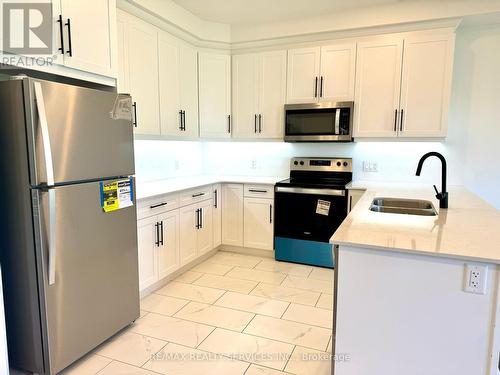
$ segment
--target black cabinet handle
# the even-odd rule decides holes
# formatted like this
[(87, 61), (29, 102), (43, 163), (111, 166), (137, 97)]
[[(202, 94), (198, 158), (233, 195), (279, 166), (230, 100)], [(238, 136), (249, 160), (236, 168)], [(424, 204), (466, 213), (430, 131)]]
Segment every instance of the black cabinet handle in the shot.
[(203, 208), (200, 208), (199, 212), (200, 218), (200, 228), (203, 228)]
[(182, 131), (183, 131), (183, 111), (181, 110), (179, 110), (179, 130)]
[(231, 134), (231, 115), (228, 115), (228, 133)]
[(134, 111), (134, 113), (133, 126), (137, 128), (138, 127), (137, 118), (137, 103), (134, 101), (132, 106)]
[(316, 99), (318, 92), (318, 77), (315, 77), (315, 85), (314, 96)]
[(167, 202), (164, 202), (159, 204), (153, 205), (152, 206), (151, 204), (150, 209), (152, 209), (164, 206), (168, 204)]
[(271, 203), (270, 205), (270, 209), (269, 213), (270, 217), (269, 215), (270, 222), (272, 225), (272, 209), (273, 207)]
[(200, 228), (199, 221), (199, 209), (197, 209), (195, 215), (196, 213), (196, 223), (195, 228), (198, 229)]
[(215, 197), (214, 208), (218, 208), (218, 189), (215, 189), (214, 192)]
[(156, 233), (155, 238), (155, 246), (158, 247), (159, 247), (160, 242), (159, 241), (159, 223), (157, 222), (156, 221), (155, 228)]
[(259, 133), (263, 132), (262, 131), (262, 116), (263, 115), (259, 114)]
[(63, 28), (64, 28), (63, 22), (62, 15), (59, 15), (57, 22), (59, 23), (60, 35), (60, 39), (61, 47), (57, 49), (63, 54), (65, 53), (64, 42), (64, 38), (63, 34), (64, 32)]
[(71, 21), (68, 17), (66, 24), (65, 24), (68, 28), (68, 42), (69, 48), (67, 51), (68, 54), (71, 58), (72, 56), (72, 45), (71, 28)]
[(183, 127), (183, 131), (186, 131), (186, 113), (184, 109), (182, 112), (182, 119)]
[(404, 112), (403, 108), (402, 110), (401, 108), (400, 123), (400, 132), (404, 131), (403, 130), (404, 113)]
[(320, 97), (324, 96), (323, 95), (323, 76), (321, 76), (320, 79)]
[(205, 193), (196, 193), (198, 194), (193, 194), (192, 197), (193, 198), (199, 197), (205, 195)]
[(254, 133), (257, 133), (257, 114), (255, 114), (254, 117)]
[(266, 193), (269, 191), (267, 190), (263, 190), (253, 189), (249, 189), (249, 192), (258, 193)]
[(396, 108), (395, 112), (394, 121), (394, 131), (397, 132), (397, 114), (398, 110)]
[(164, 244), (164, 228), (163, 221), (160, 222), (161, 230), (160, 228), (161, 240), (160, 240), (162, 247)]

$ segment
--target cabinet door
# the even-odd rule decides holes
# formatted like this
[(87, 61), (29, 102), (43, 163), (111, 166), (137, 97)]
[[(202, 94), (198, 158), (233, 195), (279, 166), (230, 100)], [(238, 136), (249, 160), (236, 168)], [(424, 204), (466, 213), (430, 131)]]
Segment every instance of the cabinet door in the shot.
[(174, 210), (158, 216), (158, 222), (163, 223), (160, 226), (160, 237), (161, 243), (158, 249), (158, 277), (161, 279), (167, 276), (179, 268), (180, 263), (179, 246), (179, 210)]
[(180, 259), (180, 265), (182, 266), (197, 258), (197, 231), (198, 219), (197, 210), (198, 206), (195, 204), (180, 209), (180, 229), (179, 233)]
[(376, 41), (360, 43), (358, 45), (357, 60), (354, 119), (354, 137), (397, 137), (397, 112), (399, 107), (403, 42), (401, 38), (388, 38)]
[(157, 241), (158, 243), (157, 234), (157, 230), (156, 226), (157, 222), (157, 217), (156, 216), (140, 220), (137, 222), (138, 229), (138, 254), (139, 276), (139, 286), (141, 291), (155, 283), (158, 279), (158, 271), (156, 257)]
[(135, 132), (139, 134), (160, 135), (159, 108), (158, 71), (158, 65), (157, 32), (156, 28), (145, 23), (134, 17), (131, 17), (128, 30), (128, 56), (130, 91), (133, 100), (136, 104), (136, 116), (135, 120), (137, 124)]
[(232, 133), (235, 138), (258, 138), (258, 121), (257, 117), (259, 112), (258, 104), (259, 88), (259, 56), (256, 54), (245, 54), (232, 56)]
[(159, 32), (158, 37), (159, 78), (159, 90), (160, 112), (161, 132), (163, 135), (176, 136), (182, 135), (180, 123), (181, 119), (180, 113), (181, 107), (180, 100), (179, 51), (179, 41), (163, 32)]
[(230, 90), (231, 71), (230, 69), (231, 61), (229, 55), (203, 52), (199, 54), (199, 97), (200, 136), (206, 138), (230, 138), (230, 107), (231, 103)]
[(201, 218), (200, 227), (197, 232), (197, 255), (200, 256), (204, 254), (213, 249), (213, 228), (212, 205), (212, 200), (207, 200), (200, 203), (198, 208), (201, 210), (200, 217)]
[(198, 109), (198, 53), (196, 49), (184, 43), (181, 43), (179, 49), (180, 64), (179, 68), (180, 86), (180, 94), (181, 108), (184, 112), (184, 120), (185, 130), (182, 132), (184, 137), (191, 138), (195, 138), (199, 136)]
[[(85, 71), (108, 76), (115, 76), (113, 60), (113, 41), (116, 35), (116, 25), (115, 21), (116, 17), (116, 2), (113, 0), (88, 0), (84, 1), (66, 0), (60, 0), (63, 20), (66, 24), (70, 19), (70, 26), (65, 26), (64, 30), (65, 34), (65, 46), (66, 52), (64, 58), (64, 64), (69, 67)], [(71, 44), (71, 55), (68, 53)]]
[(118, 93), (130, 93), (129, 84), (129, 77), (128, 56), (127, 44), (126, 42), (128, 37), (127, 34), (127, 28), (126, 17), (123, 12), (118, 10), (117, 17), (117, 68), (118, 72), (117, 77), (117, 89)]
[(213, 209), (212, 213), (213, 221), (213, 236), (214, 248), (220, 246), (222, 242), (222, 217), (221, 198), (222, 192), (220, 183), (213, 187), (214, 192), (213, 201)]
[(354, 100), (355, 75), (356, 47), (354, 42), (349, 44), (341, 44), (325, 46), (321, 47), (321, 62), (320, 85), (320, 101), (350, 101)]
[(447, 135), (448, 114), (451, 88), (454, 42), (454, 34), (444, 34), (431, 36), (406, 38), (404, 44), (404, 54), (401, 93), (401, 114), (399, 122), (399, 135), (405, 137), (443, 137)]
[(244, 247), (263, 249), (266, 250), (273, 250), (274, 245), (273, 228), (273, 199), (251, 198), (244, 198)]
[(320, 47), (314, 47), (310, 48), (305, 48), (288, 50), (287, 86), (287, 103), (291, 104), (296, 103), (312, 103), (318, 101), (318, 84), (320, 69)]
[(239, 184), (223, 184), (222, 205), (222, 243), (226, 245), (243, 246), (243, 185)]
[(283, 138), (284, 126), (284, 107), (286, 95), (286, 51), (275, 51), (271, 52), (260, 54), (259, 94), (259, 114), (262, 116), (259, 119), (259, 136), (262, 138)]

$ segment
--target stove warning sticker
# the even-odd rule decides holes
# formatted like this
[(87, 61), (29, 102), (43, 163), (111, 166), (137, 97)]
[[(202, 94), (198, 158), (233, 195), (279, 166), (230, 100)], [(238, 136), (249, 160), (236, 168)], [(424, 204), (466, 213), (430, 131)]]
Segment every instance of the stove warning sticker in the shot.
[(321, 215), (328, 216), (331, 204), (331, 202), (323, 200), (318, 200), (317, 202), (316, 213)]
[(112, 212), (123, 208), (133, 206), (133, 181), (131, 177), (130, 179), (120, 180), (115, 181), (111, 182), (100, 182), (101, 207), (103, 208), (104, 212)]

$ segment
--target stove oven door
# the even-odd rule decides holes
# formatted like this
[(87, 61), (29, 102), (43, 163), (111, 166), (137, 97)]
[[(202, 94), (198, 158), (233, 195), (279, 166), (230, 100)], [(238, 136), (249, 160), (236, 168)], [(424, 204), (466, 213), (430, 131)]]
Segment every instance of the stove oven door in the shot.
[(329, 243), (330, 238), (345, 218), (347, 214), (347, 195), (345, 190), (314, 188), (283, 187), (277, 186), (275, 193), (275, 237), (276, 259), (291, 262), (310, 264), (327, 267), (333, 267), (332, 247)]

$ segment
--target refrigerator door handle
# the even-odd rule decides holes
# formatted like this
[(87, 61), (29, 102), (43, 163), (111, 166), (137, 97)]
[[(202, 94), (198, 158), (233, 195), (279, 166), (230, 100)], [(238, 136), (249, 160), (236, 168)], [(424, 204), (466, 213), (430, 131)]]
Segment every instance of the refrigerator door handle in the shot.
[(49, 285), (54, 285), (56, 276), (56, 257), (57, 253), (56, 242), (57, 237), (56, 226), (56, 189), (49, 189), (48, 194), (49, 224), (48, 245), (49, 249), (48, 270), (48, 275)]
[(46, 182), (48, 186), (54, 186), (54, 170), (52, 156), (51, 146), (46, 113), (41, 84), (40, 82), (34, 82), (35, 99), (40, 122), (40, 126), (43, 144), (43, 151), (45, 162), (46, 176), (47, 180)]

